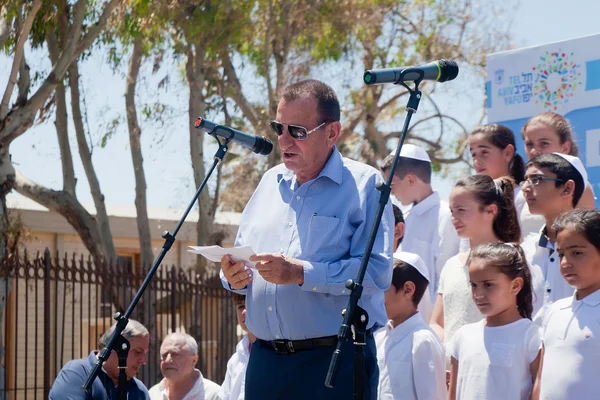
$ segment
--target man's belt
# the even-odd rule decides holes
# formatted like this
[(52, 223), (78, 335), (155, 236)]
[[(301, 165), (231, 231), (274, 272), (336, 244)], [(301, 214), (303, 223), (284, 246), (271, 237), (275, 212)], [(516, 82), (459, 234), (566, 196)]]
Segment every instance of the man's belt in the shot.
[[(299, 340), (278, 340), (268, 341), (260, 339), (257, 339), (261, 345), (271, 349), (278, 354), (292, 354), (299, 351), (330, 347), (336, 346), (338, 339), (336, 335), (311, 339)], [(371, 329), (366, 331), (367, 336), (372, 336), (372, 331)]]

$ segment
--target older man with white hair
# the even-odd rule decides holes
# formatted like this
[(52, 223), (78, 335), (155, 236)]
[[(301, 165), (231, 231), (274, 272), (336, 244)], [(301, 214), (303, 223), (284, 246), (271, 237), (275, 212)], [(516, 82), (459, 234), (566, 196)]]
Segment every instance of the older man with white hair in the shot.
[(150, 400), (219, 400), (218, 394), (220, 386), (213, 382), (204, 378), (201, 372), (195, 368), (198, 361), (198, 345), (195, 339), (190, 335), (183, 333), (171, 333), (165, 337), (160, 349), (161, 362), (160, 366), (164, 379), (159, 383), (150, 389)]

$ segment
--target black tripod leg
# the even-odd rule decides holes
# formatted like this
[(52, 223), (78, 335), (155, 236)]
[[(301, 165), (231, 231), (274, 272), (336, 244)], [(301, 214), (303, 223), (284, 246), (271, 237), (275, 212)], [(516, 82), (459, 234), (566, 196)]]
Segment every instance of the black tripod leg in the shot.
[(366, 334), (366, 327), (368, 323), (368, 315), (365, 310), (358, 306), (357, 306), (355, 314), (356, 318), (353, 320), (354, 334), (355, 359), (354, 366), (354, 399), (358, 400), (363, 399), (364, 395), (366, 375), (365, 360)]
[(118, 359), (118, 367), (119, 371), (118, 380), (118, 396), (119, 400), (127, 400), (127, 381), (128, 381), (126, 372), (127, 366), (127, 359), (130, 345), (127, 339), (120, 335), (117, 340), (117, 344), (115, 349), (117, 353)]

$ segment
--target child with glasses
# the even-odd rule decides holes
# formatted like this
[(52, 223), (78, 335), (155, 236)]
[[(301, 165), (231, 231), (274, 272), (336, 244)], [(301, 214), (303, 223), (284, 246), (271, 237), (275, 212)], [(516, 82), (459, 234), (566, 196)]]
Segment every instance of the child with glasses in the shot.
[(543, 341), (542, 360), (537, 380), (534, 386), (534, 399), (552, 400), (573, 399), (598, 399), (600, 391), (600, 381), (598, 373), (600, 362), (600, 212), (596, 210), (592, 211), (576, 210), (562, 215), (552, 226), (556, 234), (558, 256), (560, 260), (560, 271), (566, 282), (576, 290), (573, 295), (555, 302), (549, 309), (545, 317), (541, 333)]
[[(541, 154), (559, 153), (574, 156), (578, 156), (578, 149), (572, 129), (567, 119), (559, 114), (552, 112), (546, 112), (536, 115), (527, 121), (522, 129), (522, 136), (525, 143), (525, 152), (529, 161)], [(537, 233), (543, 226), (545, 221), (542, 216), (531, 213), (526, 203), (519, 214), (523, 236), (527, 236), (531, 233)], [(577, 205), (577, 208), (588, 209), (593, 209), (595, 200), (593, 191), (589, 182), (586, 182), (586, 188), (582, 196)], [(521, 192), (518, 196), (517, 203), (524, 201), (524, 197)]]
[(522, 191), (532, 214), (541, 215), (546, 223), (538, 234), (531, 235), (524, 241), (523, 246), (528, 262), (532, 269), (536, 291), (534, 299), (534, 321), (540, 324), (547, 308), (553, 301), (573, 295), (573, 290), (562, 277), (560, 273), (559, 258), (556, 252), (556, 232), (551, 228), (555, 220), (563, 213), (574, 209), (584, 191), (587, 175), (581, 161), (576, 157), (557, 153), (552, 154), (541, 154), (527, 163), (525, 179), (521, 184)]

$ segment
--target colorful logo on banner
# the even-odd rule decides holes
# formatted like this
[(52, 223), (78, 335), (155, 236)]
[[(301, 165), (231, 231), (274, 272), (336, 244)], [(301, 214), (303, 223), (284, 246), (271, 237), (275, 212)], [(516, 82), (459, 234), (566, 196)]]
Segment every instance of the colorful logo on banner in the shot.
[(544, 56), (540, 57), (541, 62), (532, 68), (536, 76), (533, 87), (533, 93), (536, 104), (542, 104), (544, 109), (555, 111), (561, 106), (568, 103), (569, 99), (573, 96), (578, 86), (582, 85), (580, 78), (581, 74), (580, 70), (580, 66), (570, 59), (574, 56), (574, 53), (567, 54), (559, 49), (557, 52), (547, 52)]

